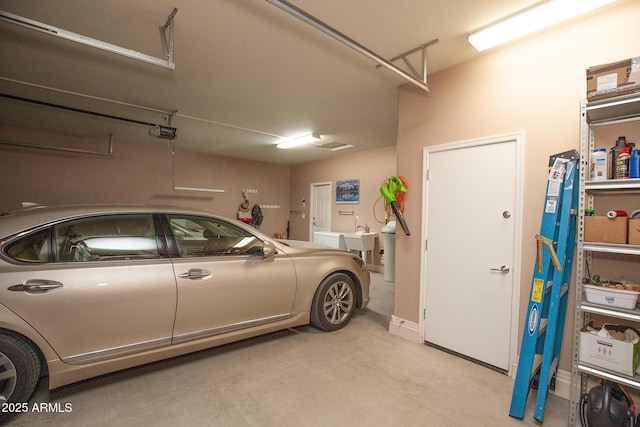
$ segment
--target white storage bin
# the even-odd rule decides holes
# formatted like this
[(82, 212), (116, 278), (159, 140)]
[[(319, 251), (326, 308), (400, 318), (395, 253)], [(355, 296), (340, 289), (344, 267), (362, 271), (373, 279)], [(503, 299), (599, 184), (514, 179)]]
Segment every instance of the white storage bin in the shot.
[(640, 291), (629, 290), (590, 285), (585, 284), (583, 287), (588, 302), (596, 304), (628, 309), (635, 309), (640, 293)]

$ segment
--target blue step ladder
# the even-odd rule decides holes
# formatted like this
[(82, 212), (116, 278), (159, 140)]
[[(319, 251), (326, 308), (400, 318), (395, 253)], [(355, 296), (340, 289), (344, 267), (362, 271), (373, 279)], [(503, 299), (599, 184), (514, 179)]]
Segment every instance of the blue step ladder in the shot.
[(537, 255), (527, 313), (509, 415), (522, 420), (530, 388), (537, 388), (537, 394), (534, 418), (542, 423), (549, 388), (555, 389), (555, 379), (561, 347), (575, 244), (578, 201), (579, 174), (577, 170), (579, 155), (574, 149), (551, 157), (552, 165), (548, 180), (540, 232), (536, 237)]

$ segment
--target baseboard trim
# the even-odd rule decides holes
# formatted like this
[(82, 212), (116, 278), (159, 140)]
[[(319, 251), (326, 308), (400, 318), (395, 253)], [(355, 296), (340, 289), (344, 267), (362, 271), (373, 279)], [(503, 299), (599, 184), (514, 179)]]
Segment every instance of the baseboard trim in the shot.
[[(555, 385), (555, 390), (549, 390), (549, 393), (553, 394), (557, 396), (565, 399), (570, 400), (571, 396), (571, 372), (558, 369), (556, 374)], [(512, 370), (509, 374), (515, 382), (515, 377), (517, 370), (517, 363), (513, 365)]]
[(406, 320), (392, 315), (389, 324), (389, 332), (395, 335), (400, 336), (408, 340), (419, 343), (423, 343), (423, 339), (417, 323)]
[(556, 376), (556, 380), (555, 391), (552, 392), (557, 396), (570, 400), (571, 394), (571, 372), (566, 371), (562, 370), (558, 370)]

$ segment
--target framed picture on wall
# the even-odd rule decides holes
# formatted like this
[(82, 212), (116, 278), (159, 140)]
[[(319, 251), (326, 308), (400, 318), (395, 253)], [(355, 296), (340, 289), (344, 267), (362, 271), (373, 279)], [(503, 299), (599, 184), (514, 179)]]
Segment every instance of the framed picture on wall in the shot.
[(349, 180), (340, 180), (336, 182), (336, 204), (359, 204), (359, 179), (351, 179)]

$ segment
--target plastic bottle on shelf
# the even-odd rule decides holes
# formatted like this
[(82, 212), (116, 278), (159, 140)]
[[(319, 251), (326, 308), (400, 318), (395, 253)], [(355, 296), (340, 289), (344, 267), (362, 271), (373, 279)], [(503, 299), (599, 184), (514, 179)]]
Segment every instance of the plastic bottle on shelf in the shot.
[(591, 158), (590, 177), (591, 180), (605, 180), (608, 178), (607, 155), (605, 148), (598, 148), (593, 150), (591, 154)]
[(617, 177), (616, 173), (617, 169), (617, 157), (620, 149), (626, 146), (626, 136), (620, 136), (617, 140), (615, 145), (610, 149), (610, 162), (611, 166), (610, 171), (610, 179), (616, 179)]
[(635, 147), (635, 143), (628, 143), (625, 136), (620, 136), (617, 140), (615, 145), (610, 149), (610, 163), (611, 167), (609, 171), (611, 179), (621, 178), (617, 176), (617, 159), (621, 149), (623, 148), (627, 148), (630, 150)]
[(612, 211), (608, 211), (606, 216), (611, 219), (621, 217), (627, 217), (628, 215), (626, 211), (622, 210), (610, 210)]
[(630, 176), (630, 147), (624, 147), (620, 149), (616, 159), (616, 179), (628, 179)]
[(640, 178), (640, 150), (636, 149), (635, 149), (631, 155), (629, 163), (629, 177), (632, 178)]

